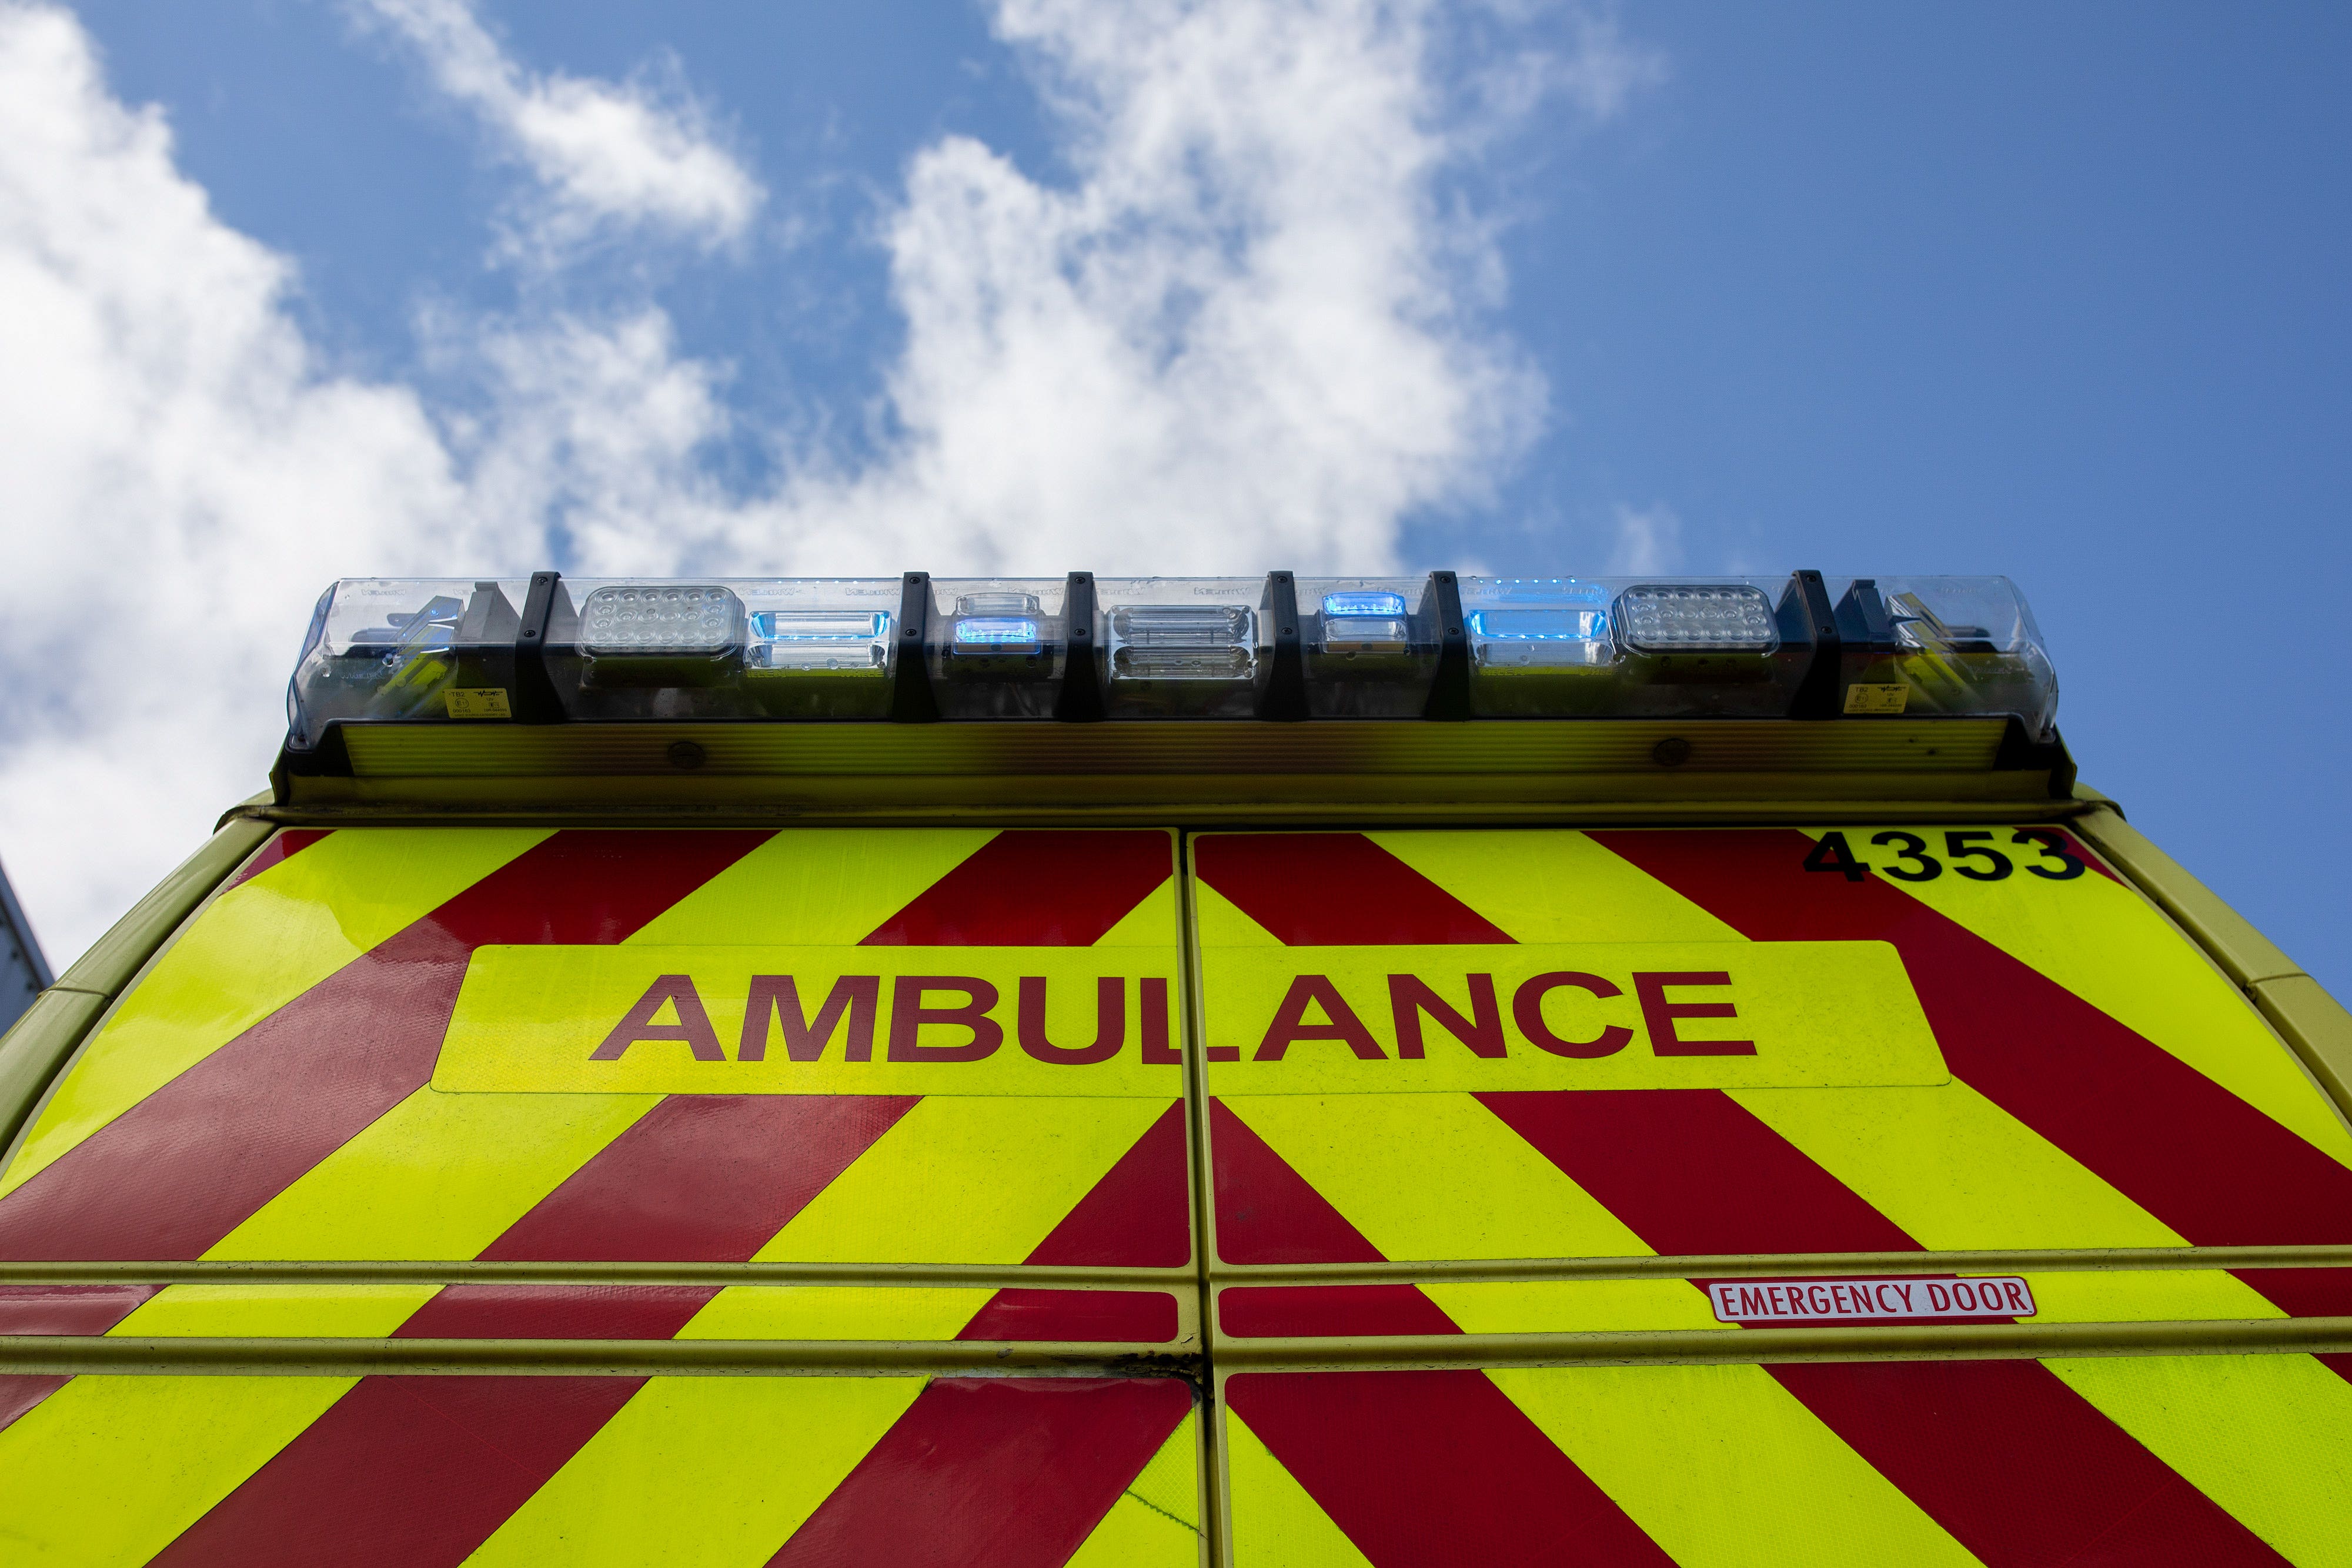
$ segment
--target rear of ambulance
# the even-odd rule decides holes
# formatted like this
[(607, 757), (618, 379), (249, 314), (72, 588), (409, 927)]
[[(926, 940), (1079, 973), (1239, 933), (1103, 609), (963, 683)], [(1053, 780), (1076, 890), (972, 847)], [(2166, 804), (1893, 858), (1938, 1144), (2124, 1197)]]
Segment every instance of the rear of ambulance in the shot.
[(290, 685), (288, 744), (259, 797), (38, 1000), (0, 1046), (0, 1539), (8, 1563), (1124, 1564), (2352, 1563), (2352, 1018), (2074, 779), (2054, 726), (2056, 681), (2025, 604), (2001, 579), (1491, 580), (1414, 579), (344, 581), (322, 598)]

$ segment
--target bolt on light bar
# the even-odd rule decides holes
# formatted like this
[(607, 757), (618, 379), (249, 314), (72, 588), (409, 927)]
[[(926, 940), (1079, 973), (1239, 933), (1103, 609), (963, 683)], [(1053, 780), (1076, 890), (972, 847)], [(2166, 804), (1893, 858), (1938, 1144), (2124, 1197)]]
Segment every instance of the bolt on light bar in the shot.
[(289, 688), (289, 747), (313, 747), (333, 723), (382, 721), (932, 720), (1874, 717), (2013, 716), (2038, 739), (2054, 719), (2057, 682), (2027, 605), (2006, 578), (1485, 578), (1297, 579), (1281, 571), (1264, 578), (856, 579), (578, 580), (546, 572), (527, 580), (350, 580), (321, 598)]

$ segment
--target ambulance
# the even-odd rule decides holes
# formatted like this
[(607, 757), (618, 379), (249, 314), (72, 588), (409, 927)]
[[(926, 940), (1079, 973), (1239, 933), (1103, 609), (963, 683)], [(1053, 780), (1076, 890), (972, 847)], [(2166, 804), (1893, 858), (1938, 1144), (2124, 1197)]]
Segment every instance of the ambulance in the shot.
[(2074, 777), (2042, 637), (2004, 578), (1746, 578), (1063, 579), (342, 580), (320, 599), (289, 686), (287, 740), (262, 793), (34, 1002), (0, 1047), (0, 1557), (15, 1564), (701, 1564), (1416, 1568), (1444, 1564), (2352, 1564), (2352, 1015)]

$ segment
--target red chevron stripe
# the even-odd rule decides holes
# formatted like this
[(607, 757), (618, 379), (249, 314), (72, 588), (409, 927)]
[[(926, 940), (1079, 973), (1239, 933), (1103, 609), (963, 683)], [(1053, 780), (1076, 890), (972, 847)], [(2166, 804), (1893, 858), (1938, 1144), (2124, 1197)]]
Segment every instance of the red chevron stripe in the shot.
[(484, 943), (614, 943), (629, 935), (764, 841), (765, 832), (567, 831), (542, 841), (192, 1067), (0, 1200), (0, 1258), (56, 1260), (194, 1260), (300, 1176), (428, 1081), (472, 948)]
[(556, 1286), (477, 1284), (446, 1286), (399, 1327), (394, 1337), (416, 1338), (602, 1339), (671, 1339), (719, 1291), (716, 1286)]
[[(1428, 1568), (1442, 1564), (1670, 1565), (1672, 1560), (1480, 1371), (1403, 1371), (1235, 1375), (1225, 1385), (1231, 1407), (1376, 1568)], [(1245, 1513), (1235, 1521), (1235, 1560), (1254, 1562)]]
[(1726, 1093), (1713, 1089), (1486, 1092), (1475, 1098), (1662, 1254), (1916, 1250), (1918, 1243)]
[(50, 1375), (0, 1375), (0, 1431), (4, 1431), (14, 1422), (72, 1380), (69, 1376)]
[(1173, 844), (1169, 833), (1154, 831), (1011, 830), (1001, 832), (865, 938), (866, 946), (1092, 946), (1173, 874)]
[(1190, 1385), (1170, 1378), (1055, 1379), (936, 1379), (770, 1562), (793, 1568), (1054, 1568), (1068, 1561), (1192, 1408)]
[(76, 1335), (106, 1333), (162, 1288), (153, 1284), (49, 1285), (0, 1285), (0, 1335)]
[(1206, 834), (1193, 842), (1193, 864), (1198, 876), (1286, 945), (1509, 944), (1514, 939), (1461, 901), (1360, 832)]
[(635, 1396), (644, 1378), (515, 1375), (365, 1376), (332, 1407), (152, 1561), (167, 1568), (456, 1568)]
[(1385, 1261), (1384, 1256), (1235, 1113), (1213, 1096), (1209, 1103), (1217, 1253), (1223, 1261), (1239, 1264), (1285, 1264)]
[(2035, 1361), (1807, 1363), (1769, 1366), (1766, 1370), (1990, 1568), (2074, 1568), (2092, 1563), (2219, 1568), (2286, 1561)]
[(1365, 1285), (1239, 1286), (1224, 1288), (1217, 1299), (1218, 1320), (1224, 1333), (1234, 1337), (1364, 1337), (1460, 1333), (1458, 1326), (1419, 1288), (1406, 1284)]
[(1064, 1267), (1181, 1267), (1192, 1260), (1192, 1244), (1184, 1105), (1174, 1101), (1025, 1260), (1029, 1265)]
[(918, 1103), (914, 1096), (682, 1095), (668, 1097), (604, 1148), (520, 1218), (480, 1255), (491, 1260), (603, 1260), (737, 1261), (748, 1260)]
[(959, 1341), (1041, 1341), (1159, 1343), (1174, 1340), (1181, 1330), (1181, 1315), (1174, 1297), (1166, 1291), (1008, 1289), (998, 1291), (956, 1336)]
[(249, 861), (234, 874), (221, 890), (226, 893), (328, 837), (331, 830), (284, 829), (273, 835)]
[(1874, 876), (1857, 883), (1803, 870), (1813, 841), (1795, 830), (1595, 831), (1593, 839), (1755, 940), (1885, 940), (1897, 947), (1952, 1071), (2197, 1245), (2305, 1244), (2352, 1240), (2352, 1172), (2222, 1087), (1975, 934)]
[[(2250, 1269), (2231, 1271), (2292, 1316), (2352, 1316), (2352, 1268), (2316, 1268), (2313, 1269)], [(2320, 1354), (2315, 1358), (2348, 1382), (2352, 1382), (2352, 1354)]]
[[(77, 1286), (0, 1286), (0, 1335), (105, 1334), (161, 1288), (152, 1284)], [(0, 1431), (6, 1427), (71, 1380), (67, 1375), (0, 1375)]]

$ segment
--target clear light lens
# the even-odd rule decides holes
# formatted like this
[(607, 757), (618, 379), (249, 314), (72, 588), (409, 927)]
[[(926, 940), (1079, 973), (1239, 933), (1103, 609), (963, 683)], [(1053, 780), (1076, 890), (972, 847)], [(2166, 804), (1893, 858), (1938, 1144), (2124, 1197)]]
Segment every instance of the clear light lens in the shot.
[(1235, 681), (1250, 679), (1255, 670), (1256, 635), (1254, 612), (1237, 605), (1200, 605), (1196, 606), (1129, 606), (1114, 609), (1108, 618), (1110, 645), (1110, 673), (1114, 679)]
[(740, 603), (731, 590), (717, 585), (676, 584), (600, 588), (590, 593), (582, 612), (582, 642), (591, 655), (646, 653), (685, 654), (722, 653), (736, 642)]
[(1996, 653), (2002, 649), (1994, 640), (1993, 630), (1984, 625), (1945, 622), (1917, 593), (1906, 591), (1889, 595), (1885, 601), (1896, 639), (1906, 646), (1941, 653)]
[(1467, 618), (1474, 639), (1496, 642), (1583, 642), (1605, 637), (1608, 622), (1605, 611), (1570, 608), (1478, 611)]
[(1653, 585), (1630, 588), (1618, 599), (1618, 630), (1629, 648), (1644, 653), (1770, 653), (1780, 645), (1770, 601), (1759, 589), (1745, 585)]
[(1041, 613), (1041, 602), (1037, 594), (1020, 591), (992, 591), (961, 594), (956, 601), (956, 613), (962, 616), (1033, 617)]
[(887, 664), (891, 616), (882, 612), (759, 612), (750, 617), (752, 642), (750, 663), (759, 669), (817, 671), (880, 670)]
[(1321, 613), (1328, 618), (1402, 618), (1407, 613), (1403, 597), (1397, 592), (1356, 591), (1326, 593), (1321, 600)]
[(1015, 648), (1034, 649), (1040, 643), (1040, 634), (1037, 621), (1025, 617), (982, 616), (960, 619), (955, 625), (954, 642), (961, 648), (987, 651), (998, 651)]
[(387, 613), (383, 625), (361, 627), (352, 632), (349, 641), (353, 649), (383, 650), (385, 662), (394, 664), (425, 649), (451, 647), (463, 606), (457, 598), (436, 594), (419, 611)]

